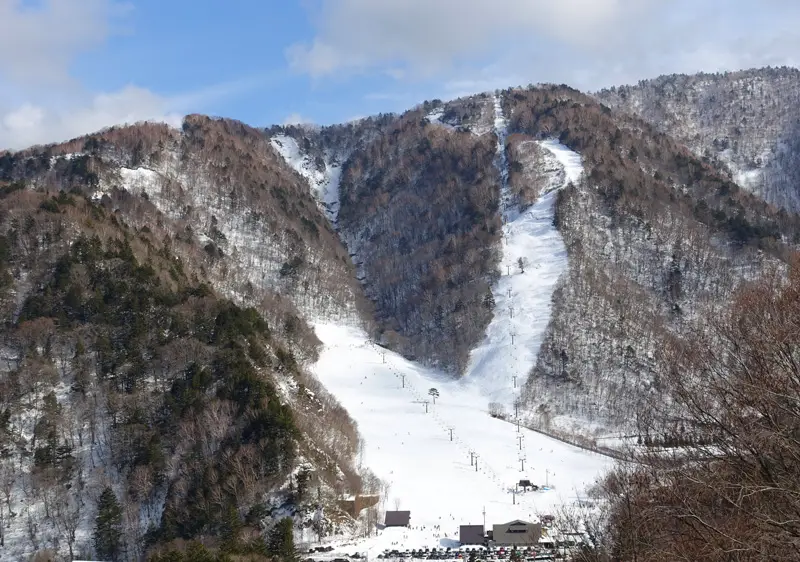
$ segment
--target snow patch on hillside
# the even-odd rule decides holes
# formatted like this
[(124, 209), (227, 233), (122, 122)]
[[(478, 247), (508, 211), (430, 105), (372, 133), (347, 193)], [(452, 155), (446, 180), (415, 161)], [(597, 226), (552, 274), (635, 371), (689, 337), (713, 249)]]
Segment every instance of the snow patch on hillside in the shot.
[(161, 177), (156, 171), (149, 169), (140, 167), (135, 169), (124, 168), (120, 168), (120, 175), (127, 190), (134, 192), (146, 192), (150, 195), (160, 193), (161, 187)]
[(763, 169), (754, 169), (752, 170), (743, 170), (735, 171), (734, 176), (734, 181), (739, 185), (749, 191), (755, 191), (763, 182)]
[[(356, 421), (364, 441), (362, 462), (389, 485), (383, 508), (411, 510), (411, 525), (420, 531), (405, 539), (404, 546), (452, 546), (460, 524), (481, 524), (485, 515), (487, 526), (517, 518), (532, 520), (584, 497), (585, 491), (610, 465), (610, 459), (571, 446), (490, 416), (484, 387), (466, 379), (454, 379), (431, 369), (426, 369), (372, 343), (360, 328), (317, 323), (314, 330), (325, 345), (320, 357), (312, 369), (321, 382), (333, 393)], [(525, 478), (547, 490), (514, 494), (514, 484)], [(377, 554), (386, 543), (378, 536), (363, 544), (371, 554)], [(436, 388), (440, 396), (434, 401), (428, 391)], [(477, 455), (477, 467), (471, 463), (471, 452)]]
[(440, 126), (450, 130), (455, 130), (456, 128), (453, 124), (443, 121), (444, 113), (445, 115), (444, 108), (440, 107), (428, 113), (426, 117), (431, 124)]
[(334, 226), (337, 220), (339, 208), (339, 186), (341, 174), (341, 164), (333, 163), (330, 158), (324, 158), (322, 162), (315, 163), (310, 155), (304, 153), (294, 138), (286, 135), (277, 135), (271, 138), (271, 144), (290, 166), (308, 181), (312, 194), (317, 200), (331, 222)]
[(444, 114), (444, 109), (440, 107), (440, 108), (435, 109), (427, 114), (426, 117), (431, 123), (436, 124), (444, 124), (441, 120)]
[(113, 187), (120, 187), (134, 193), (147, 193), (148, 195), (160, 194), (162, 179), (159, 173), (153, 170), (141, 167), (133, 169), (131, 168), (119, 167), (119, 178), (122, 184), (117, 186), (115, 182), (103, 181), (91, 196), (92, 200), (96, 202), (100, 201)]

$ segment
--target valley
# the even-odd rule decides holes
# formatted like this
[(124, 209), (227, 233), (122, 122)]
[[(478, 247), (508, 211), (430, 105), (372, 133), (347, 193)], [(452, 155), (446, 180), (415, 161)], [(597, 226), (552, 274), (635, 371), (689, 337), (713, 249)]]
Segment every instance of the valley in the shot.
[[(555, 192), (570, 183), (578, 183), (583, 172), (580, 156), (554, 141), (540, 143), (555, 162), (553, 177), (535, 205), (521, 209), (511, 201), (505, 181), (501, 192), (505, 205), (499, 282), (492, 288), (495, 313), (483, 341), (471, 353), (467, 371), (460, 379), (417, 365), (376, 344), (357, 328), (316, 324), (315, 329), (325, 347), (313, 369), (320, 381), (342, 401), (357, 423), (364, 440), (359, 458), (385, 483), (381, 491), (382, 510), (411, 510), (413, 530), (405, 541), (405, 547), (421, 548), (454, 545), (460, 525), (503, 522), (515, 519), (537, 521), (541, 516), (560, 512), (566, 506), (575, 507), (612, 462), (607, 458), (551, 439), (517, 424), (526, 417), (518, 409), (523, 381), (534, 364), (548, 319), (553, 288), (567, 266), (565, 249), (553, 222)], [(502, 179), (508, 175), (505, 153), (505, 123), (497, 100), (495, 124), (498, 141), (497, 166)], [(375, 557), (387, 542), (378, 536), (356, 546)], [(527, 479), (541, 489), (517, 493), (518, 482)]]
[[(460, 526), (559, 518), (554, 534), (566, 528), (594, 541), (612, 516), (626, 526), (623, 487), (634, 480), (620, 456), (706, 447), (719, 437), (696, 419), (675, 364), (689, 372), (735, 329), (724, 324), (750, 301), (754, 282), (788, 290), (800, 228), (792, 184), (788, 110), (759, 137), (752, 129), (760, 111), (737, 106), (752, 128), (710, 127), (704, 86), (726, 89), (730, 77), (701, 76), (688, 102), (674, 92), (678, 78), (588, 95), (562, 84), (521, 87), (421, 103), (399, 114), (383, 114), (334, 125), (279, 125), (261, 129), (228, 119), (189, 114), (179, 129), (155, 122), (116, 127), (58, 144), (0, 153), (0, 438), (0, 559), (24, 559), (46, 551), (62, 558), (94, 555), (98, 514), (118, 511), (119, 539), (108, 556), (136, 560), (193, 544), (228, 555), (261, 557), (277, 532), (306, 548), (321, 544), (334, 547), (323, 559), (357, 553), (372, 559), (392, 548), (456, 548)], [(736, 100), (789, 99), (794, 73), (757, 72), (733, 78)], [(411, 511), (408, 526), (384, 528), (386, 512)], [(671, 120), (658, 122), (664, 106)]]

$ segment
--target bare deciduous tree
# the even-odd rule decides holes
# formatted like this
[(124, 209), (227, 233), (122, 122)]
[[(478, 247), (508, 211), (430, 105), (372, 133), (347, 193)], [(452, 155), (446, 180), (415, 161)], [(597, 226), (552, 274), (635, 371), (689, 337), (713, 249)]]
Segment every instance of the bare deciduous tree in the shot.
[(606, 491), (611, 504), (612, 554), (618, 560), (759, 560), (788, 561), (800, 558), (800, 472), (797, 468), (800, 457), (800, 363), (800, 262), (796, 257), (787, 279), (777, 273), (739, 291), (729, 312), (704, 322), (704, 328), (685, 338), (672, 337), (661, 358), (663, 380), (671, 398), (653, 419), (652, 433), (665, 432), (677, 415), (686, 431), (677, 448), (658, 447), (638, 456), (639, 465), (634, 471), (619, 470), (610, 477)]

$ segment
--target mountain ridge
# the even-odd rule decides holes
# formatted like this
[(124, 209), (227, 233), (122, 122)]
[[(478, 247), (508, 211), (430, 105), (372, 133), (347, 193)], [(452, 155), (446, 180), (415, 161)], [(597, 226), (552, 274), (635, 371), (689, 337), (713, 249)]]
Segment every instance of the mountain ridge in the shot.
[[(650, 421), (636, 417), (665, 395), (658, 350), (666, 341), (686, 335), (723, 309), (738, 285), (784, 266), (800, 239), (800, 217), (762, 198), (767, 192), (735, 183), (735, 171), (632, 112), (563, 85), (499, 90), (449, 101), (431, 100), (400, 114), (384, 114), (343, 125), (257, 129), (232, 120), (189, 115), (180, 130), (150, 123), (111, 129), (70, 141), (0, 155), (3, 241), (0, 248), (0, 312), (12, 367), (0, 369), (0, 382), (10, 385), (21, 369), (41, 369), (52, 392), (28, 394), (29, 411), (43, 419), (40, 435), (48, 439), (58, 412), (86, 431), (74, 410), (81, 393), (70, 389), (81, 360), (46, 350), (47, 333), (67, 340), (83, 329), (68, 325), (61, 301), (92, 310), (111, 297), (90, 299), (80, 286), (95, 283), (142, 300), (176, 285), (159, 314), (172, 319), (196, 307), (197, 325), (183, 318), (206, 344), (194, 347), (199, 365), (167, 369), (169, 384), (149, 398), (154, 402), (199, 386), (192, 397), (217, 403), (217, 391), (236, 380), (236, 368), (222, 368), (203, 326), (231, 323), (244, 331), (233, 338), (249, 381), (264, 381), (267, 413), (282, 419), (278, 403), (299, 425), (288, 441), (305, 452), (284, 462), (262, 493), (288, 502), (246, 518), (257, 503), (234, 487), (234, 507), (247, 530), (263, 537), (280, 513), (295, 514), (295, 522), (324, 535), (334, 519), (315, 529), (314, 498), (297, 499), (300, 478), (319, 483), (330, 509), (341, 495), (380, 491), (382, 484), (354, 461), (362, 447), (354, 422), (308, 371), (321, 354), (313, 324), (356, 326), (368, 333), (370, 346), (381, 345), (426, 368), (456, 378), (465, 373), (493, 323), (510, 313), (496, 293), (508, 277), (538, 283), (536, 264), (524, 261), (535, 248), (527, 241), (506, 249), (514, 217), (534, 212), (548, 188), (568, 177), (546, 148), (560, 145), (579, 156), (584, 173), (543, 202), (553, 206), (552, 224), (542, 228), (562, 240), (567, 262), (548, 307), (539, 307), (527, 324), (541, 326), (535, 343), (507, 342), (511, 356), (534, 355), (528, 372), (503, 405), (525, 425), (589, 447), (609, 446), (618, 435), (634, 435)], [(153, 540), (191, 539), (205, 532), (219, 538), (227, 522), (213, 518), (195, 529), (185, 522), (186, 499), (213, 490), (205, 475), (159, 494), (173, 498), (174, 514), (159, 520)], [(155, 350), (137, 358), (123, 354), (111, 339), (111, 352), (93, 339), (88, 352), (97, 358), (82, 374), (94, 388), (107, 388), (109, 368), (141, 385), (137, 372), (150, 370)], [(11, 438), (35, 432), (14, 401), (5, 446), (20, 459), (37, 448)], [(53, 519), (34, 508), (35, 517), (62, 552), (68, 544)], [(120, 484), (131, 476), (123, 470), (111, 484), (128, 506), (138, 501)], [(59, 435), (39, 457), (57, 460), (64, 438)], [(139, 320), (149, 342), (159, 342), (158, 323)], [(111, 284), (97, 272), (118, 267), (125, 285)], [(251, 418), (227, 413), (232, 427), (247, 433)], [(386, 506), (381, 503), (360, 518), (367, 527)], [(14, 519), (15, 541), (25, 541), (22, 519)], [(87, 538), (90, 507), (84, 507), (81, 537)], [(247, 452), (242, 466), (258, 467), (260, 462)], [(316, 440), (311, 434), (322, 425), (332, 432)], [(360, 523), (342, 514), (337, 524), (355, 526)], [(127, 419), (138, 424), (147, 416), (133, 411)], [(497, 385), (508, 385), (504, 372), (497, 373)], [(165, 432), (169, 455), (178, 450)], [(201, 431), (184, 419), (184, 432)], [(186, 441), (201, 451), (203, 439)], [(117, 395), (131, 394), (122, 382)]]

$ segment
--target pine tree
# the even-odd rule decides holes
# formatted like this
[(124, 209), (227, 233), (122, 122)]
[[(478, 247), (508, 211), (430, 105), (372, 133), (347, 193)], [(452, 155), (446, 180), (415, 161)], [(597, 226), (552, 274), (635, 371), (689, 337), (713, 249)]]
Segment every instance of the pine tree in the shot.
[(222, 543), (221, 547), (224, 552), (235, 553), (237, 548), (242, 525), (238, 512), (234, 506), (229, 506), (222, 527)]
[(107, 487), (102, 493), (98, 502), (98, 514), (95, 521), (94, 543), (97, 556), (104, 559), (115, 560), (119, 559), (121, 548), (121, 542), (122, 510), (118, 500), (111, 488)]
[(271, 531), (267, 548), (269, 555), (282, 562), (297, 562), (298, 558), (293, 539), (293, 523), (292, 519), (287, 517), (278, 522)]

